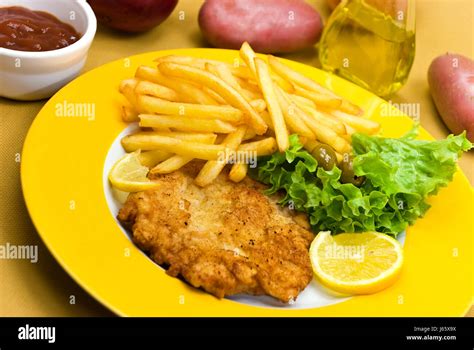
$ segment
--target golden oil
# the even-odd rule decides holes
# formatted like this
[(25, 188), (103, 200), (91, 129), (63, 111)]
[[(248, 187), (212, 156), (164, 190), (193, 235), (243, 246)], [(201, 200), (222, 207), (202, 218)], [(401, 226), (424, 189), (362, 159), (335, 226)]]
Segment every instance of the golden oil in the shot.
[(388, 97), (401, 88), (406, 82), (414, 60), (415, 50), (414, 2), (410, 0), (403, 0), (397, 4), (388, 0), (345, 0), (335, 9), (328, 21), (319, 46), (319, 57), (323, 68), (356, 83), (382, 97)]

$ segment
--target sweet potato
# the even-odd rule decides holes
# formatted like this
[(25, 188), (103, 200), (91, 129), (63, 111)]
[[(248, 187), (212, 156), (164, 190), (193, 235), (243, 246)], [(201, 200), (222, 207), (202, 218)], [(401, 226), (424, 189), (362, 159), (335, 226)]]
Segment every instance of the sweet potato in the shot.
[(428, 75), (428, 79), (432, 97), (435, 104), (440, 115), (447, 126), (452, 132), (458, 134), (465, 130), (467, 131), (467, 136), (470, 141), (474, 143), (474, 61), (462, 55), (448, 53), (434, 59), (429, 68)]
[(213, 46), (232, 49), (239, 49), (243, 42), (247, 41), (256, 51), (264, 53), (278, 53), (295, 51), (313, 45), (319, 40), (323, 27), (321, 18), (318, 12), (303, 0), (207, 0), (202, 7), (199, 14), (199, 25), (204, 36)]

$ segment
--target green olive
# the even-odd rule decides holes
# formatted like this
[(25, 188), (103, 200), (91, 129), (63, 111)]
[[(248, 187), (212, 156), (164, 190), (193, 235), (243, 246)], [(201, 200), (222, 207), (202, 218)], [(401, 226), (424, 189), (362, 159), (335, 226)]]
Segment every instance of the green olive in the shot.
[(337, 163), (337, 159), (335, 151), (329, 145), (318, 143), (311, 153), (313, 157), (317, 160), (319, 166), (326, 170), (331, 170)]
[(354, 174), (353, 165), (353, 158), (346, 154), (345, 154), (342, 161), (339, 165), (340, 168), (342, 172), (341, 177), (341, 179), (340, 179), (342, 183), (351, 183), (355, 185), (356, 186), (361, 186), (365, 180), (365, 177), (361, 176), (361, 177), (357, 176)]

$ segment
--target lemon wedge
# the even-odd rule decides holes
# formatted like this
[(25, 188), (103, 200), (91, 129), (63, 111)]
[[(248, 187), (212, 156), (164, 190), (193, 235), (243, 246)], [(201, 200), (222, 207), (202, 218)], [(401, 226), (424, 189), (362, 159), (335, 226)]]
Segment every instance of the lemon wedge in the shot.
[(403, 250), (397, 240), (387, 235), (375, 232), (355, 233), (343, 233), (332, 236), (330, 232), (324, 231), (319, 233), (312, 243), (310, 249), (310, 257), (315, 275), (323, 285), (337, 292), (347, 294), (371, 294), (386, 288), (394, 283), (398, 277), (403, 263)]
[(141, 164), (139, 158), (140, 151), (127, 154), (116, 162), (109, 173), (109, 180), (114, 188), (121, 191), (130, 192), (136, 192), (149, 190), (157, 188), (158, 184), (149, 180), (147, 176), (149, 169)]

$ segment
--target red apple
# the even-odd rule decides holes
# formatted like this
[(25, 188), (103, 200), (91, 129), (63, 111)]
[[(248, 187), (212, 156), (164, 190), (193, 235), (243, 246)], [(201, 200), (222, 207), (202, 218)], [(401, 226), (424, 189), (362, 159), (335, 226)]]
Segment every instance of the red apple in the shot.
[(143, 32), (152, 29), (160, 24), (172, 13), (179, 0), (88, 0), (97, 17), (99, 22), (112, 28), (123, 31), (133, 33)]

